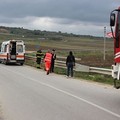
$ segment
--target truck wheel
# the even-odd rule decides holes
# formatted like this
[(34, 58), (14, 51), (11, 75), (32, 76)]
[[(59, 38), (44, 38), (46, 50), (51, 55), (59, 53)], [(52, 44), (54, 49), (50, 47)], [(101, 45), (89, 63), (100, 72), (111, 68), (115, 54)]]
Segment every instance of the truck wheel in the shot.
[(116, 89), (120, 89), (120, 80), (114, 79), (114, 86)]

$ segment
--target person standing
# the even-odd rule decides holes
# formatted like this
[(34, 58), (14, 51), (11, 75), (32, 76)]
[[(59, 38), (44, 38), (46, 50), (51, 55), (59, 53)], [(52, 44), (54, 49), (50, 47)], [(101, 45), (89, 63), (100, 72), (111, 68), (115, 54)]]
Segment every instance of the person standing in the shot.
[(67, 73), (67, 77), (71, 76), (72, 78), (73, 76), (73, 68), (75, 65), (75, 58), (71, 50), (69, 53), (69, 54), (66, 59)]
[(44, 54), (43, 54), (41, 49), (39, 49), (36, 54), (36, 58), (37, 68), (41, 68), (41, 60)]
[(55, 48), (54, 50), (53, 48), (52, 53), (52, 57), (51, 64), (51, 68), (50, 72), (54, 72), (54, 66), (56, 58)]
[(44, 57), (45, 67), (46, 72), (47, 70), (47, 76), (49, 74), (51, 66), (52, 55), (49, 49), (48, 52), (47, 51)]

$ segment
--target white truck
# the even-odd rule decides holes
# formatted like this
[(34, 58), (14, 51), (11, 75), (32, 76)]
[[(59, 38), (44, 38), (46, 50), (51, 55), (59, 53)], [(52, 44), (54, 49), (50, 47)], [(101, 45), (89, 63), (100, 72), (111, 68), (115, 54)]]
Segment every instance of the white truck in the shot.
[(18, 64), (23, 65), (25, 60), (25, 45), (23, 41), (24, 40), (8, 40), (10, 41), (6, 41), (2, 42), (1, 47), (0, 58), (0, 62), (5, 63), (3, 64), (14, 63), (20, 63)]

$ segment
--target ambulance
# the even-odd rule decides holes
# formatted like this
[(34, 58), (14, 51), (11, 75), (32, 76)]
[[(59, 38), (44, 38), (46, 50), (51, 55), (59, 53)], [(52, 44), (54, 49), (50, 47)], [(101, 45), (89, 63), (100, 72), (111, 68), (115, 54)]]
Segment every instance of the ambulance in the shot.
[(25, 61), (25, 45), (23, 40), (8, 40), (10, 41), (6, 41), (2, 42), (1, 47), (0, 58), (0, 62), (5, 63), (3, 64), (14, 63), (20, 63), (18, 64), (23, 65)]

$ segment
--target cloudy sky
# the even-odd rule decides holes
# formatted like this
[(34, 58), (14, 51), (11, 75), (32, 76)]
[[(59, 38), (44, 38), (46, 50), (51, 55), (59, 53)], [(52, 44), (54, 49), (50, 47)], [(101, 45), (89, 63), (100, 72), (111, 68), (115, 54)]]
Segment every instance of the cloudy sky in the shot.
[(58, 31), (77, 34), (84, 35), (103, 36), (104, 32), (104, 27), (106, 26), (108, 33), (110, 30), (109, 23), (109, 19), (110, 13), (113, 9), (118, 8), (119, 5), (120, 7), (120, 0), (0, 0), (0, 26), (13, 27), (22, 27), (28, 29), (37, 30), (56, 31)]

